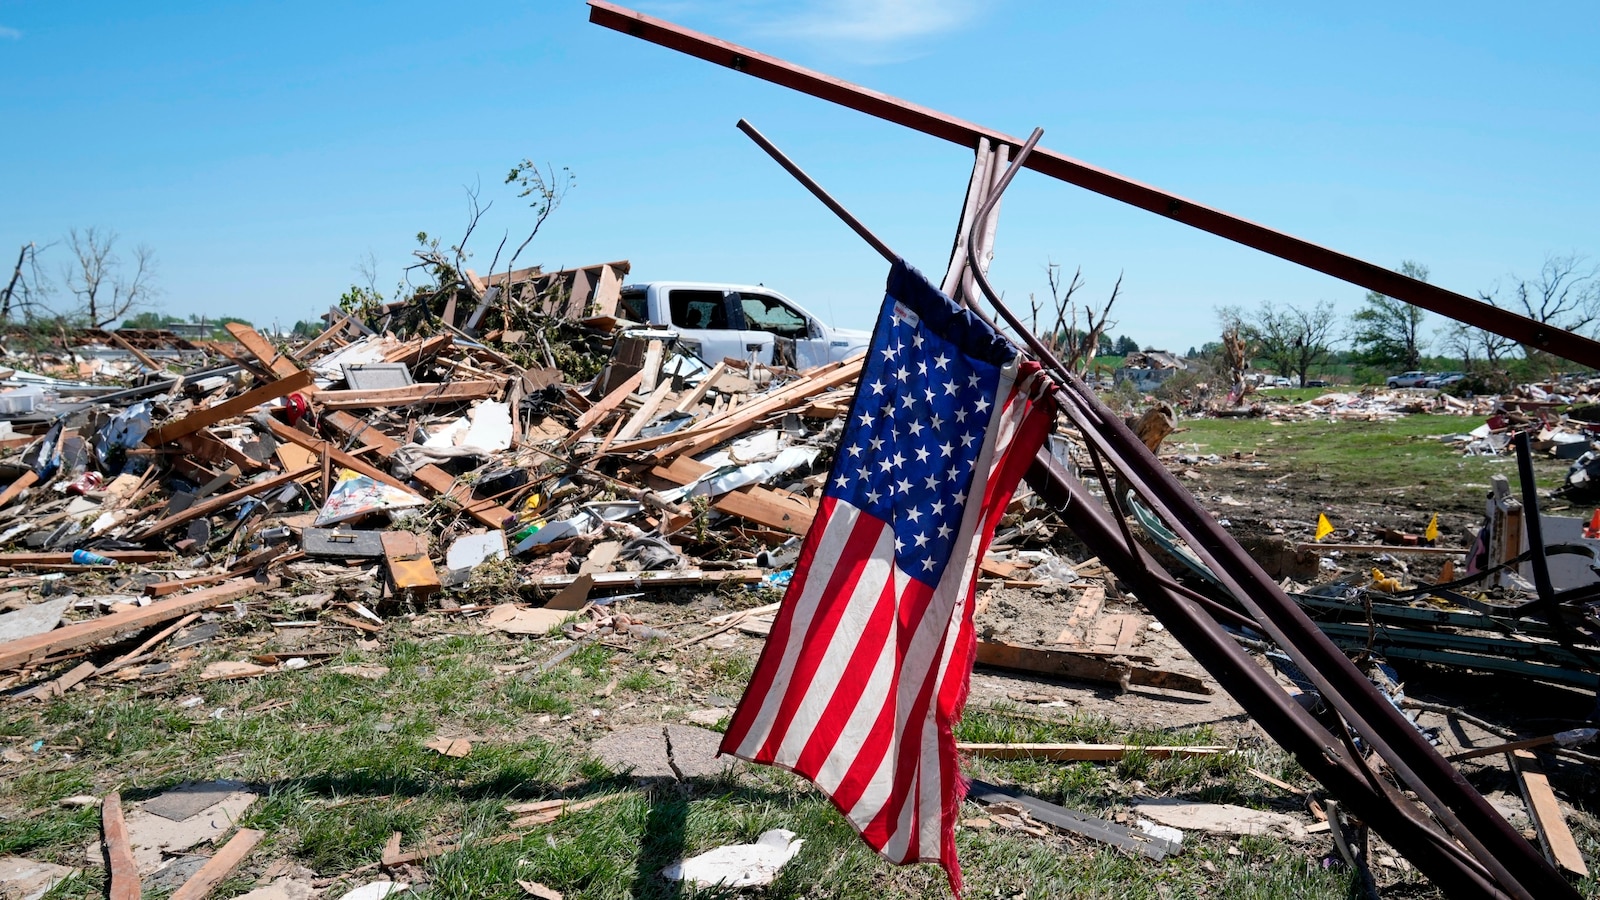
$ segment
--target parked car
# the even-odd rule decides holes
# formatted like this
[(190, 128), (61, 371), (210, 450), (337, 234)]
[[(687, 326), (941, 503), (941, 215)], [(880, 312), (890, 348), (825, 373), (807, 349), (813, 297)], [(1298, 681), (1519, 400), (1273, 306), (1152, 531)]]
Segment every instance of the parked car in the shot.
[(1424, 387), (1432, 375), (1424, 371), (1414, 370), (1391, 376), (1386, 379), (1386, 386), (1396, 388)]
[(761, 363), (808, 368), (842, 360), (864, 351), (871, 341), (871, 332), (832, 327), (779, 293), (760, 286), (677, 282), (651, 282), (624, 286), (620, 294), (620, 308), (627, 320), (675, 330), (683, 347), (710, 364), (726, 358), (754, 360)]
[(1308, 379), (1306, 382), (1306, 387), (1311, 388), (1319, 388), (1332, 387), (1331, 382), (1321, 379)]
[(1451, 372), (1447, 373), (1442, 373), (1431, 378), (1424, 386), (1432, 388), (1443, 388), (1460, 382), (1465, 380), (1465, 374), (1460, 372)]

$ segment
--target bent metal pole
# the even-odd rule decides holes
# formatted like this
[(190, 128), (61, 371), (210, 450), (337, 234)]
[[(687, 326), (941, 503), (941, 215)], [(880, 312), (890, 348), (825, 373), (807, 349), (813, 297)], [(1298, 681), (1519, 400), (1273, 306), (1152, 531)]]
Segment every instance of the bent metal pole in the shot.
[[(1045, 148), (1038, 148), (1026, 161), (1027, 168), (1345, 281), (1409, 303), (1584, 365), (1600, 369), (1600, 342), (1467, 297), (1137, 181)], [(980, 139), (1020, 147), (1023, 140), (875, 91), (632, 10), (606, 0), (589, 0), (590, 22), (973, 149)]]

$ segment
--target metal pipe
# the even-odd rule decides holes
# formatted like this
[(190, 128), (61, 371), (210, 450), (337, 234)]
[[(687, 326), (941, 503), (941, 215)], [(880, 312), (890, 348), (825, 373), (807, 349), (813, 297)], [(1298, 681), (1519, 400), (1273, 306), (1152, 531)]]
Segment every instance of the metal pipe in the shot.
[[(1591, 367), (1600, 368), (1600, 342), (1505, 310), (1267, 227), (1041, 147), (1028, 161), (1029, 169), (1323, 273)], [(999, 144), (1020, 145), (1017, 138), (875, 91), (632, 10), (606, 0), (589, 0), (590, 22), (970, 148), (982, 137)]]
[(896, 262), (901, 258), (879, 238), (829, 194), (814, 180), (746, 120), (741, 118), (736, 126), (749, 137), (769, 155), (890, 263)]

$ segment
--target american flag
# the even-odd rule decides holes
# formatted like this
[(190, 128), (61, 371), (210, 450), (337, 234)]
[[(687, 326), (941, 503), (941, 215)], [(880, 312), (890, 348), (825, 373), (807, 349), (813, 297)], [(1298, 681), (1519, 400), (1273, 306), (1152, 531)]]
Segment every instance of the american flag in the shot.
[(953, 730), (966, 697), (975, 646), (971, 606), (980, 561), (1016, 484), (1054, 424), (1055, 407), (1036, 363), (1022, 361), (1009, 343), (975, 316), (957, 306), (902, 261), (895, 264), (829, 481), (763, 653), (720, 747), (726, 754), (791, 770), (817, 783), (874, 849), (894, 863), (933, 861), (944, 866), (954, 892), (961, 889), (953, 832), (967, 783), (960, 777)]

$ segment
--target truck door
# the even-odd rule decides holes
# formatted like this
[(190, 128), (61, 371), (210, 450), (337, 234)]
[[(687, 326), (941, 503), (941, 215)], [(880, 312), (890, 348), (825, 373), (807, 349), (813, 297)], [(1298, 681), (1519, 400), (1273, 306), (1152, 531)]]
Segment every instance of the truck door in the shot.
[(811, 368), (829, 362), (829, 343), (824, 329), (809, 316), (781, 298), (770, 294), (745, 291), (738, 296), (747, 331), (764, 332), (773, 336), (777, 344), (775, 359), (777, 363), (800, 369)]
[(765, 336), (751, 340), (742, 330), (742, 315), (724, 291), (699, 289), (673, 289), (668, 292), (667, 303), (672, 325), (679, 331), (686, 344), (708, 363), (714, 363), (726, 358), (748, 360), (754, 355), (757, 361), (770, 364), (772, 359), (772, 339)]

